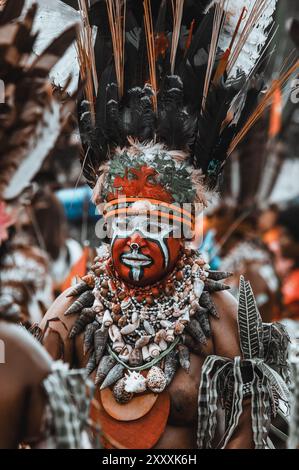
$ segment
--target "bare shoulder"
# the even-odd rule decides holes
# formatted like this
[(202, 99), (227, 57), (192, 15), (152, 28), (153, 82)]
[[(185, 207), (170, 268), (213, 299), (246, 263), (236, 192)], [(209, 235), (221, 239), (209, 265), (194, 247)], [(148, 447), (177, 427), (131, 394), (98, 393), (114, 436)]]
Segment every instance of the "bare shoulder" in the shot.
[(215, 354), (222, 356), (231, 358), (240, 355), (240, 350), (238, 326), (237, 318), (238, 306), (236, 299), (227, 291), (213, 293), (212, 298), (220, 318), (211, 318), (211, 328)]
[(49, 355), (41, 345), (23, 327), (3, 321), (0, 321), (0, 338), (4, 342), (5, 348), (5, 363), (3, 367), (7, 366), (8, 369), (16, 371), (17, 369), (19, 379), (23, 378), (29, 385), (34, 385), (34, 382), (39, 383), (41, 379), (47, 376), (51, 369), (51, 359)]
[[(65, 313), (70, 306), (76, 301), (77, 297), (68, 297), (68, 294), (72, 291), (72, 287), (61, 294), (52, 305), (39, 325), (42, 335), (42, 342), (44, 346), (54, 360), (62, 360), (68, 363), (72, 366), (82, 367), (86, 361), (83, 357), (83, 334), (80, 335), (74, 339), (70, 339), (70, 333), (77, 318), (77, 314), (65, 315)], [(76, 364), (74, 361), (76, 358)]]
[(74, 316), (72, 315), (68, 317), (64, 315), (66, 311), (72, 304), (76, 299), (75, 297), (67, 297), (71, 290), (71, 288), (65, 291), (57, 298), (49, 309), (39, 325), (43, 332), (47, 327), (49, 321), (53, 321), (58, 319), (62, 321), (66, 326), (69, 330), (71, 328), (74, 321)]

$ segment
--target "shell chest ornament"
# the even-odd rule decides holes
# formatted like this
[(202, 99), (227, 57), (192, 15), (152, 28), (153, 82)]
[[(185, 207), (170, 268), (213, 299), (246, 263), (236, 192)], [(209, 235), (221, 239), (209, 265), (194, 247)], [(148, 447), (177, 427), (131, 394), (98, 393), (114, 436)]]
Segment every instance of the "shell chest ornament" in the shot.
[(145, 287), (127, 286), (115, 273), (108, 249), (105, 254), (97, 257), (90, 273), (74, 286), (68, 297), (78, 297), (64, 315), (78, 315), (69, 336), (73, 338), (84, 331), (84, 352), (89, 354), (89, 360), (86, 369), (88, 375), (95, 371), (95, 383), (102, 390), (108, 387), (112, 387), (114, 398), (120, 403), (127, 403), (137, 394), (147, 392), (162, 393), (171, 382), (177, 369), (182, 366), (188, 372), (190, 365), (190, 356), (189, 347), (190, 343), (205, 344), (210, 335), (209, 315), (218, 316), (210, 294), (214, 292), (229, 289), (220, 281), (229, 277), (231, 273), (211, 271), (209, 266), (198, 253), (192, 250), (183, 250), (174, 271), (165, 279), (157, 284)]

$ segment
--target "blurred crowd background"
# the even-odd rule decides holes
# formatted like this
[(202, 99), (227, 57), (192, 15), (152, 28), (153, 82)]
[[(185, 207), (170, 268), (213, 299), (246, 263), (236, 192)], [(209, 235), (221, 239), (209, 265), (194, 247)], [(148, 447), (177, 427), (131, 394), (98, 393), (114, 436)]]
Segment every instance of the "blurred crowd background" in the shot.
[[(204, 240), (200, 248), (213, 268), (233, 272), (230, 282), (233, 294), (237, 295), (239, 277), (241, 273), (251, 281), (264, 322), (278, 320), (284, 322), (293, 336), (299, 338), (299, 150), (297, 144), (299, 133), (299, 81), (295, 78), (285, 89), (277, 90), (271, 107), (255, 126), (232, 157), (224, 172), (217, 194), (211, 195), (209, 205), (204, 216)], [(39, 321), (55, 298), (77, 278), (85, 274), (101, 242), (95, 235), (95, 225), (99, 217), (91, 201), (91, 191), (82, 178), (77, 145), (79, 136), (74, 116), (73, 129), (74, 147), (68, 146), (66, 150), (62, 140), (45, 162), (30, 188), (11, 210), (15, 223), (6, 228), (4, 209), (0, 207), (1, 267), (0, 277), (2, 291), (10, 293), (21, 307), (23, 323), (28, 328)], [(299, 36), (299, 0), (281, 0), (277, 15), (279, 28), (265, 60), (269, 61), (267, 81), (272, 82), (288, 66), (298, 58)], [(64, 2), (76, 8), (78, 2), (70, 0)]]

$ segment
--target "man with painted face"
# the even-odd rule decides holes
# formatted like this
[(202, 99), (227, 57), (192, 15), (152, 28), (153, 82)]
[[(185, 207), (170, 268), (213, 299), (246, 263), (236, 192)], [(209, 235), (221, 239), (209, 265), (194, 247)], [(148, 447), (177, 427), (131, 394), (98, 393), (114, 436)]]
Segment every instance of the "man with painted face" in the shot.
[[(205, 190), (214, 186), (243, 118), (248, 112), (246, 97), (248, 89), (237, 76), (241, 69), (247, 77), (255, 64), (255, 54), (240, 58), (228, 74), (221, 62), (208, 93), (203, 89), (208, 66), (205, 60), (212, 48), (208, 32), (213, 30), (214, 18), (222, 15), (214, 5), (207, 13), (193, 1), (180, 12), (179, 2), (161, 1), (157, 19), (149, 1), (144, 0), (144, 18), (134, 9), (135, 1), (124, 4), (117, 2), (100, 2), (102, 10), (96, 43), (104, 54), (98, 56), (99, 86), (95, 110), (90, 102), (83, 101), (80, 122), (83, 145), (87, 148), (82, 170), (93, 190), (93, 199), (103, 215), (103, 224), (97, 227), (97, 233), (110, 237), (109, 245), (100, 248), (90, 272), (75, 286), (58, 298), (41, 323), (39, 333), (44, 345), (55, 359), (62, 359), (74, 367), (84, 367), (96, 384), (96, 399), (93, 403), (92, 418), (101, 424), (104, 445), (108, 448), (148, 449), (235, 448), (263, 448), (268, 446), (268, 431), (271, 419), (277, 412), (277, 391), (272, 391), (276, 378), (267, 361), (285, 366), (283, 334), (278, 328), (262, 325), (250, 286), (241, 278), (239, 308), (222, 281), (229, 273), (212, 271), (200, 254), (186, 243), (199, 233), (197, 207), (206, 205)], [(225, 28), (220, 33), (219, 47), (224, 53), (241, 24), (245, 9), (252, 12), (252, 2), (233, 2), (232, 11), (227, 12)], [(269, 27), (276, 2), (268, 4), (263, 20)], [(242, 95), (243, 100), (230, 128), (233, 105)], [(262, 24), (263, 37), (257, 42), (260, 51), (265, 41), (266, 24)], [(286, 391), (281, 384), (275, 390)], [(173, 12), (174, 19), (167, 22)], [(241, 56), (245, 48), (239, 47)]]
[[(229, 439), (212, 440), (208, 445), (201, 437), (203, 422), (200, 417), (208, 402), (199, 405), (200, 383), (206, 373), (206, 362), (210, 357), (235, 358), (242, 355), (238, 330), (236, 301), (226, 290), (227, 286), (219, 281), (230, 274), (211, 271), (199, 253), (187, 247), (188, 239), (194, 234), (196, 216), (195, 210), (204, 202), (202, 188), (198, 185), (193, 194), (191, 179), (185, 181), (184, 198), (191, 192), (199, 203), (176, 204), (175, 187), (164, 183), (166, 174), (180, 166), (188, 175), (192, 168), (177, 161), (177, 152), (168, 152), (163, 145), (131, 143), (129, 147), (116, 149), (104, 185), (94, 187), (94, 202), (100, 205), (104, 201), (103, 211), (105, 224), (97, 228), (110, 238), (110, 246), (102, 244), (90, 273), (78, 284), (62, 295), (52, 306), (40, 326), (43, 343), (55, 359), (64, 359), (73, 367), (85, 367), (97, 385), (97, 399), (92, 410), (92, 418), (101, 424), (105, 446), (116, 448), (189, 448), (212, 446), (223, 446), (227, 448), (254, 448), (254, 432), (251, 425), (251, 395), (245, 392), (252, 378), (245, 366), (240, 380), (245, 386), (237, 425), (227, 428), (231, 430)], [(226, 419), (225, 412), (231, 392), (232, 378), (229, 374), (221, 396), (224, 406), (219, 424)], [(155, 170), (155, 178), (143, 180), (143, 174), (138, 168), (145, 168), (146, 159), (148, 167)], [(158, 172), (162, 155), (166, 173)], [(123, 165), (118, 176), (115, 170), (121, 161)], [(148, 197), (149, 188), (155, 197)], [(132, 169), (135, 176), (131, 180)]]

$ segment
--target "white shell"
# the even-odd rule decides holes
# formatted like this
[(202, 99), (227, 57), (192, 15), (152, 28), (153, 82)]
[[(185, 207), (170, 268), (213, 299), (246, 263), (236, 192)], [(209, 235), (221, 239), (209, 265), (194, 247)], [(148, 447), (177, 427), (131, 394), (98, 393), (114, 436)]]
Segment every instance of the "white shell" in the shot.
[(174, 331), (175, 330), (172, 329), (168, 330), (166, 334), (166, 338), (165, 338), (167, 342), (173, 342), (174, 340)]
[(160, 347), (161, 351), (165, 351), (168, 347), (168, 346), (167, 342), (163, 339), (159, 342), (159, 349)]
[(162, 339), (165, 340), (166, 336), (166, 330), (164, 329), (159, 330), (156, 334), (154, 340), (158, 345), (159, 343)]
[(191, 269), (192, 274), (195, 274), (198, 270), (199, 272), (200, 268), (198, 264), (194, 263), (192, 267), (192, 271)]
[(143, 346), (145, 347), (142, 347), (142, 356), (144, 361), (147, 361), (150, 357), (150, 355), (149, 350), (147, 346)]
[(122, 335), (127, 335), (133, 333), (139, 326), (139, 319), (137, 322), (129, 324), (123, 327), (120, 332), (121, 332)]
[(129, 393), (141, 393), (145, 391), (146, 389), (146, 379), (139, 373), (135, 371), (131, 372), (132, 371), (128, 371), (128, 374), (126, 374), (125, 379), (125, 391)]
[(150, 335), (154, 335), (155, 333), (155, 331), (152, 325), (146, 320), (144, 320), (143, 325), (145, 331)]
[(103, 317), (103, 324), (105, 327), (109, 327), (113, 324), (113, 320), (112, 318), (109, 310), (106, 310)]
[(195, 279), (194, 281), (193, 288), (194, 293), (197, 298), (200, 298), (203, 292), (205, 286), (203, 281), (199, 279)]
[(126, 345), (122, 350), (119, 355), (119, 359), (125, 362), (127, 362), (129, 358), (129, 356), (132, 350), (132, 346), (130, 345)]
[(160, 323), (160, 325), (164, 328), (168, 328), (172, 326), (172, 323), (170, 321), (166, 320), (162, 320)]
[(132, 303), (131, 299), (126, 299), (128, 300), (123, 300), (121, 303), (121, 309), (124, 310), (128, 309), (131, 305)]
[(117, 341), (113, 342), (112, 347), (113, 351), (117, 352), (115, 353), (120, 353), (123, 349), (125, 345), (125, 344), (123, 340), (115, 340)]
[(180, 321), (184, 323), (188, 323), (190, 320), (190, 316), (189, 309), (185, 309), (185, 310), (182, 315), (180, 319)]
[(149, 353), (152, 358), (155, 358), (159, 356), (160, 354), (160, 349), (158, 345), (153, 343), (151, 345), (150, 343), (148, 350), (149, 348)]
[(99, 299), (96, 298), (94, 302), (92, 307), (97, 314), (99, 314), (103, 312), (104, 311), (104, 307), (102, 303)]
[(119, 328), (115, 325), (114, 324), (109, 327), (109, 336), (112, 342), (113, 341), (120, 340), (122, 339), (121, 334)]
[(143, 336), (137, 340), (135, 344), (135, 347), (138, 349), (140, 349), (145, 346), (149, 343), (151, 337), (149, 336)]
[(136, 323), (138, 320), (138, 312), (136, 311), (134, 311), (132, 315), (132, 323)]

